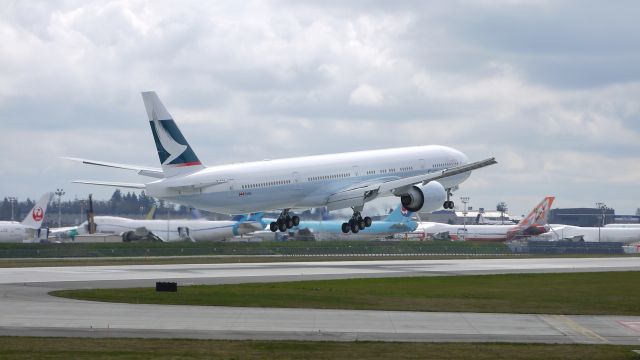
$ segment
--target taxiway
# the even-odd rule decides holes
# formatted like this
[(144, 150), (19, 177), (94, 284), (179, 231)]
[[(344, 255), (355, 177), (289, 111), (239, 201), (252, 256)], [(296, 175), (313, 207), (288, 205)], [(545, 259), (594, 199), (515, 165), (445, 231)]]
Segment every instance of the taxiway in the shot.
[(64, 299), (50, 296), (47, 292), (59, 289), (146, 286), (153, 286), (156, 280), (176, 280), (180, 285), (366, 277), (399, 276), (428, 276), (469, 274), (640, 270), (640, 258), (617, 258), (486, 259), (452, 260), (368, 261), (237, 264), (152, 265), (75, 267), (0, 268), (0, 306), (4, 310), (0, 322), (0, 335), (116, 337), (150, 337), (173, 338), (334, 340), (339, 341), (364, 340), (391, 341), (471, 341), (627, 344), (640, 344), (640, 316), (584, 316), (556, 315), (332, 310), (150, 305), (105, 303)]

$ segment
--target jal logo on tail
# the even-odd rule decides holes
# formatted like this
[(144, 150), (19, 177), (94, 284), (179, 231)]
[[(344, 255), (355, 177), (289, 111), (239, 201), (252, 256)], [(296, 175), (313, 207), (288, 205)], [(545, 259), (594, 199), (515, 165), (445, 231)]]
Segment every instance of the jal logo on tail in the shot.
[(179, 143), (173, 139), (163, 126), (158, 119), (155, 109), (152, 113), (152, 118), (158, 139), (161, 145), (164, 149), (169, 155), (164, 161), (161, 165), (167, 165), (180, 156), (187, 150), (187, 146)]
[(42, 220), (44, 216), (44, 212), (42, 208), (40, 207), (36, 207), (38, 208), (34, 208), (32, 212), (32, 217), (36, 222), (40, 222)]

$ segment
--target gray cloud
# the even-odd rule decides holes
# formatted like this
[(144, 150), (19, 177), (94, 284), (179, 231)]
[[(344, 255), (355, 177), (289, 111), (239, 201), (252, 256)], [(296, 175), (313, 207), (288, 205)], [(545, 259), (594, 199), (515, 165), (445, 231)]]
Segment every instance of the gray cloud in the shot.
[(2, 177), (1, 194), (35, 198), (48, 187), (65, 187), (71, 195), (84, 196), (89, 192), (106, 195), (111, 191), (69, 184), (70, 179), (84, 178), (140, 181), (130, 174), (78, 166), (57, 159), (65, 155), (153, 165), (158, 163), (139, 92), (153, 89), (159, 93), (199, 156), (208, 164), (385, 147), (436, 143), (458, 147), (474, 159), (495, 155), (501, 165), (480, 171), (461, 187), (461, 194), (472, 196), (472, 203), (489, 207), (502, 200), (509, 202), (516, 213), (525, 212), (546, 194), (558, 195), (558, 205), (588, 205), (601, 200), (623, 212), (632, 212), (639, 206), (640, 120), (638, 58), (640, 30), (634, 18), (638, 6), (634, 3), (507, 1), (470, 2), (374, 1), (303, 3), (282, 1), (201, 3), (193, 1), (176, 6), (171, 2), (14, 2), (0, 16), (0, 113), (5, 141), (0, 144)]

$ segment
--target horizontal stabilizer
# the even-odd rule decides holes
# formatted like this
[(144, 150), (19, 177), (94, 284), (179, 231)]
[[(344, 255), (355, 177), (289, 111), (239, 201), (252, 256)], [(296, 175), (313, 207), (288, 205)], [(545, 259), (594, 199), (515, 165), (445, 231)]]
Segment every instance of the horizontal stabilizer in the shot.
[(106, 186), (125, 188), (144, 189), (145, 189), (145, 184), (139, 183), (114, 182), (99, 181), (81, 180), (76, 180), (71, 182), (74, 183), (93, 185)]
[(109, 162), (93, 160), (71, 157), (62, 157), (63, 159), (80, 162), (84, 164), (114, 168), (120, 169), (131, 170), (136, 171), (139, 175), (151, 177), (156, 178), (164, 178), (164, 172), (159, 168), (149, 167), (134, 165), (125, 164)]

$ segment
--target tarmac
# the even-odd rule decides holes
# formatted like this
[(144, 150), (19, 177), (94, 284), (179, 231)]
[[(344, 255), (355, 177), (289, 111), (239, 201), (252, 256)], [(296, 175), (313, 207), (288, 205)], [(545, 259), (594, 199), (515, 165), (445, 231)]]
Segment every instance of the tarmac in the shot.
[(124, 304), (82, 301), (52, 297), (47, 292), (60, 289), (151, 286), (157, 281), (176, 281), (181, 285), (368, 277), (405, 276), (441, 276), (467, 274), (640, 270), (640, 258), (619, 258), (484, 259), (462, 260), (413, 260), (282, 263), (98, 266), (23, 268), (0, 268), (0, 305), (3, 314), (0, 318), (0, 335), (34, 336), (174, 338), (346, 341), (432, 341), (616, 344), (640, 345), (640, 316), (602, 316), (427, 312), (331, 310)]

